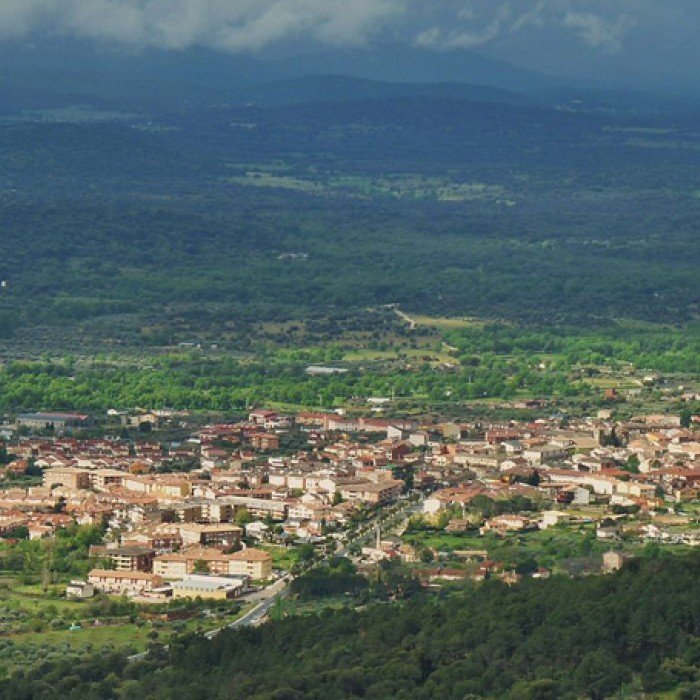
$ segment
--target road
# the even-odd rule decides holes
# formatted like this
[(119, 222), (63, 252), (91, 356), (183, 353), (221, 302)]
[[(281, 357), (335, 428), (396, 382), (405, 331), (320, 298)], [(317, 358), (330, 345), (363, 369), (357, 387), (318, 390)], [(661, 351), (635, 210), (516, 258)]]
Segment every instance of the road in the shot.
[(409, 325), (409, 330), (415, 330), (417, 326), (417, 322), (405, 313), (398, 308), (394, 308), (394, 312), (403, 320)]
[(233, 622), (227, 625), (203, 634), (208, 639), (212, 639), (224, 630), (254, 625), (263, 620), (271, 607), (275, 604), (278, 599), (287, 596), (289, 589), (287, 582), (281, 579), (259, 592), (251, 595), (259, 597), (259, 601), (255, 607)]

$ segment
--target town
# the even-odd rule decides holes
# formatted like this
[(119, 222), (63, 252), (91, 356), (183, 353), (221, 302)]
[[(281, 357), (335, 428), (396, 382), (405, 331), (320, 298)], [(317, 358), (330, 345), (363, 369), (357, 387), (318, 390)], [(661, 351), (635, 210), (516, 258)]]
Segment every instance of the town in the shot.
[[(304, 412), (285, 416), (274, 410), (252, 410), (243, 421), (200, 425), (179, 442), (155, 441), (159, 424), (175, 420), (167, 411), (124, 416), (123, 421), (154, 429), (147, 439), (79, 437), (91, 419), (88, 415), (48, 413), (18, 415), (4, 430), (4, 488), (0, 517), (2, 569), (28, 570), (20, 555), (23, 541), (49, 542), (63, 532), (96, 531), (82, 563), (85, 576), (70, 578), (47, 559), (39, 576), (46, 585), (60, 585), (66, 599), (81, 600), (97, 595), (124, 596), (141, 605), (179, 600), (265, 600), (278, 595), (304, 568), (343, 552), (366, 574), (382, 562), (398, 562), (427, 587), (495, 577), (514, 584), (524, 576), (547, 577), (553, 573), (578, 574), (615, 570), (644, 547), (684, 548), (700, 545), (700, 417), (645, 415), (618, 422), (610, 410), (563, 425), (557, 417), (495, 424), (436, 422)], [(396, 515), (382, 530), (383, 513)], [(187, 429), (186, 415), (175, 419)]]

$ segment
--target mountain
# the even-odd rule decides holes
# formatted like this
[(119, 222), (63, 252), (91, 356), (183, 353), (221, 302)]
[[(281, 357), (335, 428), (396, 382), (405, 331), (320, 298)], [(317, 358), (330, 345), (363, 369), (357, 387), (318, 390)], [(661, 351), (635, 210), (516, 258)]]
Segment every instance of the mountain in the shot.
[(119, 105), (133, 110), (188, 108), (225, 101), (248, 100), (273, 104), (323, 100), (380, 98), (418, 94), (504, 102), (517, 101), (512, 93), (554, 87), (558, 81), (465, 51), (439, 53), (397, 45), (362, 49), (337, 49), (326, 52), (277, 58), (234, 55), (203, 49), (172, 51), (149, 49), (136, 53), (100, 48), (88, 42), (54, 40), (40, 44), (14, 43), (0, 45), (0, 109), (6, 112), (18, 109), (62, 106), (83, 103), (103, 107)]
[(467, 83), (490, 86), (520, 92), (562, 85), (566, 80), (531, 71), (466, 50), (438, 51), (398, 44), (333, 50), (324, 52), (293, 56), (276, 62), (280, 71), (285, 71), (289, 74), (306, 75), (322, 72), (389, 82), (418, 83)]
[(530, 99), (521, 94), (490, 86), (459, 83), (396, 83), (329, 74), (327, 75), (314, 75), (251, 86), (238, 91), (241, 98), (260, 105), (273, 106), (311, 102), (350, 102), (370, 100), (381, 100), (420, 97), (522, 105), (530, 103)]

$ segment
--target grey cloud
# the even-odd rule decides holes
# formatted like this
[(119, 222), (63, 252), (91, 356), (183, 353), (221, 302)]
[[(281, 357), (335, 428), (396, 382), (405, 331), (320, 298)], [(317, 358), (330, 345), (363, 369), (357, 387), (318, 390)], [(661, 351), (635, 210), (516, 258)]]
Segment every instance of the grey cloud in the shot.
[(511, 56), (550, 69), (551, 65), (593, 57), (630, 54), (674, 57), (676, 63), (700, 60), (693, 28), (700, 20), (699, 0), (479, 0), (0, 0), (0, 39), (56, 35), (83, 38), (135, 48), (151, 46), (172, 49), (202, 46), (233, 52), (257, 51), (286, 40), (304, 46), (320, 42), (332, 45), (358, 45), (381, 38), (442, 50), (478, 47), (494, 55)]
[(120, 43), (135, 46), (155, 46), (177, 49), (200, 45), (233, 51), (257, 50), (277, 41), (289, 38), (302, 38), (337, 44), (361, 44), (391, 18), (402, 12), (406, 5), (403, 0), (1, 0), (0, 5), (0, 38), (22, 37), (37, 31)]
[[(487, 24), (479, 28), (455, 30), (448, 31), (435, 26), (418, 34), (415, 41), (419, 46), (430, 47), (437, 47), (443, 49), (464, 48), (474, 48), (487, 44), (502, 34), (505, 25), (511, 16), (509, 5), (505, 3)], [(458, 14), (458, 19), (471, 22), (476, 16), (472, 8), (464, 8)]]
[[(416, 44), (441, 49), (466, 48), (487, 45), (527, 31), (571, 31), (588, 47), (614, 53), (620, 49), (625, 36), (635, 23), (625, 11), (635, 8), (635, 0), (539, 0), (502, 0), (498, 3), (491, 0), (444, 0), (442, 5), (441, 22), (416, 34)], [(637, 9), (641, 8), (647, 0), (636, 0)]]
[(614, 21), (607, 21), (602, 17), (587, 13), (568, 12), (564, 19), (564, 26), (578, 30), (580, 36), (591, 48), (599, 48), (611, 53), (619, 51), (622, 47), (622, 41), (624, 36), (634, 24), (633, 20), (625, 16), (620, 17)]

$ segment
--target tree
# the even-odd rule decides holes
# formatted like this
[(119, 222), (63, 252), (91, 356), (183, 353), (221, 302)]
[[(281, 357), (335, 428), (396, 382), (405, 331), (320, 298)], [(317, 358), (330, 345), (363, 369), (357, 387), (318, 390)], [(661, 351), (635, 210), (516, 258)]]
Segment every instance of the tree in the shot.
[(247, 508), (244, 507), (237, 510), (234, 517), (234, 520), (236, 524), (242, 527), (250, 523), (254, 520), (253, 516)]
[(208, 574), (210, 572), (208, 563), (204, 560), (195, 560), (193, 570), (194, 568), (194, 573), (204, 574)]
[(639, 457), (635, 454), (631, 454), (628, 458), (624, 467), (624, 469), (632, 473), (639, 473), (640, 462)]
[(602, 700), (618, 690), (624, 678), (623, 669), (615, 660), (614, 654), (602, 649), (597, 649), (586, 653), (576, 671), (576, 678), (577, 684), (581, 691), (585, 693), (594, 700)]
[(692, 411), (688, 408), (684, 408), (680, 414), (680, 423), (681, 427), (685, 428), (689, 428), (691, 424), (692, 420)]

